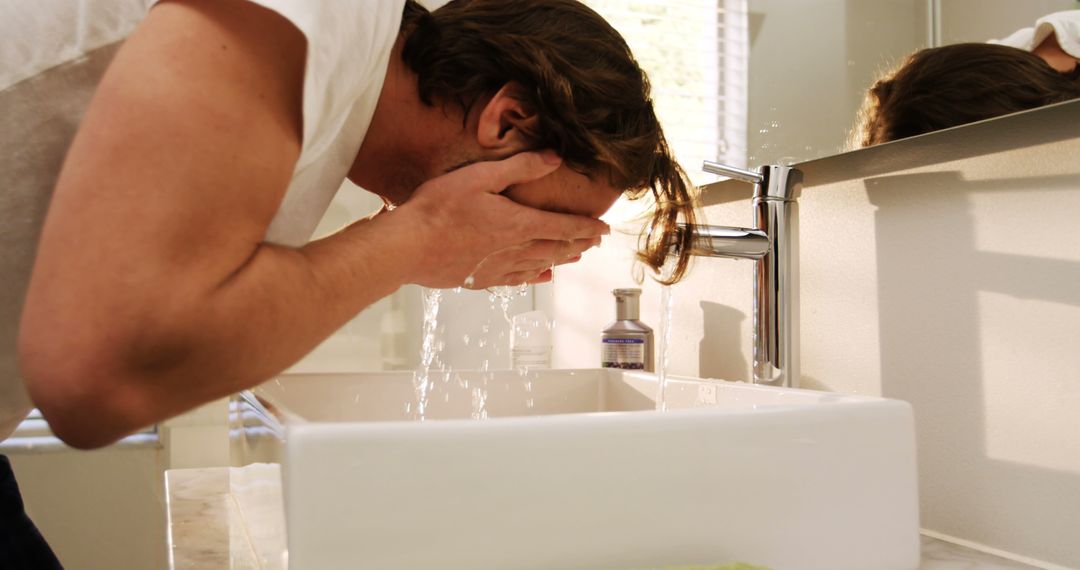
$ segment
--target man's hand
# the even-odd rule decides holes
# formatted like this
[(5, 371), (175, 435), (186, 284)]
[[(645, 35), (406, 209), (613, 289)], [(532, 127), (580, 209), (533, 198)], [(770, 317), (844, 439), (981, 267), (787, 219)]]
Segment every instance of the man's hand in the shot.
[(442, 288), (462, 286), (473, 288), (550, 281), (552, 266), (577, 260), (584, 251), (600, 243), (601, 236), (610, 232), (607, 224), (588, 217), (546, 212), (518, 204), (500, 193), (514, 185), (533, 181), (553, 173), (562, 162), (552, 151), (521, 153), (500, 161), (474, 163), (429, 181), (418, 188), (412, 198), (386, 216), (393, 216), (408, 235), (401, 236), (427, 245), (410, 265), (405, 279), (425, 286)]

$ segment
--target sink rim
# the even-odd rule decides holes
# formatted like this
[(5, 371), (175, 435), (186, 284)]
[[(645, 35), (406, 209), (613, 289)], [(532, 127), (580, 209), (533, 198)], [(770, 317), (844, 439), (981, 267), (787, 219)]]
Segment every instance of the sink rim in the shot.
[[(738, 417), (801, 413), (814, 415), (831, 414), (836, 407), (875, 405), (910, 407), (910, 403), (884, 397), (750, 384), (746, 382), (675, 375), (669, 375), (667, 379), (674, 387), (710, 387), (732, 394), (755, 394), (768, 393), (775, 396), (792, 396), (795, 401), (779, 403), (747, 404), (735, 407), (712, 404), (663, 410), (656, 409), (576, 411), (514, 415), (497, 415), (480, 419), (468, 417), (429, 418), (422, 421), (415, 419), (359, 419), (339, 420), (309, 419), (293, 411), (276, 395), (269, 394), (264, 386), (286, 378), (295, 381), (302, 377), (326, 381), (348, 378), (353, 381), (379, 378), (412, 382), (416, 371), (376, 371), (372, 372), (326, 372), (281, 374), (252, 390), (276, 409), (280, 425), (287, 430), (301, 426), (329, 426), (333, 428), (354, 424), (384, 427), (392, 425), (409, 426), (415, 429), (431, 429), (452, 424), (479, 424), (494, 427), (523, 422), (537, 424), (564, 422), (569, 418), (576, 418), (586, 423), (611, 421), (617, 418), (633, 418), (637, 421), (660, 421), (679, 416), (713, 416)], [(602, 368), (550, 369), (532, 371), (531, 382), (544, 382), (544, 376), (560, 374), (603, 375), (607, 381), (622, 381), (626, 378), (655, 385), (659, 379), (656, 373)], [(520, 377), (516, 369), (494, 370), (462, 370), (449, 372), (455, 374), (502, 376), (498, 380), (515, 380)]]

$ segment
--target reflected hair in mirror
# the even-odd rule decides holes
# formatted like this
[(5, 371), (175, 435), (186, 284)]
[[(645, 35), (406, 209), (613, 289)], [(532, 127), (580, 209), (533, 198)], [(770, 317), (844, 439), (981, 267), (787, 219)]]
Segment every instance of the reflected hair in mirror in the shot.
[(1080, 86), (1074, 72), (1060, 73), (1038, 56), (1020, 49), (994, 44), (962, 43), (917, 51), (909, 56), (901, 65), (881, 78), (869, 89), (851, 138), (851, 148), (864, 147), (1065, 101), (1080, 97)]

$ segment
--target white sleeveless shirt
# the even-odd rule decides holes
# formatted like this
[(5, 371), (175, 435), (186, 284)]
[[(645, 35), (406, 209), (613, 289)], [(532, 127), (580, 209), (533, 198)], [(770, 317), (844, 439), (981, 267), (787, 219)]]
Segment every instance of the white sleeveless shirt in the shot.
[[(100, 78), (119, 45), (157, 0), (39, 0), (0, 2), (0, 150), (0, 342), (0, 441), (9, 435), (32, 407), (18, 372), (16, 342), (19, 317), (46, 208), (64, 156)], [(372, 119), (401, 20), (405, 0), (247, 0), (281, 14), (306, 36), (307, 50), (303, 89), (303, 142), (291, 182), (265, 236), (268, 242), (297, 247), (307, 242), (353, 162)]]

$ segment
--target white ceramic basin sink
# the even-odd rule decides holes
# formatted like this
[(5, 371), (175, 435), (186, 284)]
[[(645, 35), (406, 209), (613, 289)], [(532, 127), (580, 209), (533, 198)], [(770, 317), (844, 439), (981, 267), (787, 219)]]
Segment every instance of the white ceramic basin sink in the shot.
[[(435, 380), (424, 422), (415, 421), (413, 373), (397, 373), (284, 376), (261, 387), (257, 393), (288, 417), (283, 472), (290, 568), (294, 570), (371, 569), (626, 570), (741, 561), (777, 569), (880, 570), (917, 568), (919, 555), (914, 435), (910, 406), (900, 401), (685, 378), (671, 379), (667, 394), (668, 412), (654, 412), (655, 376), (606, 370), (533, 372), (526, 379), (513, 371), (461, 373), (448, 381)], [(476, 421), (481, 400), (488, 419)]]

